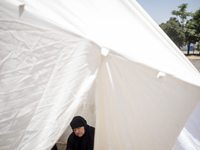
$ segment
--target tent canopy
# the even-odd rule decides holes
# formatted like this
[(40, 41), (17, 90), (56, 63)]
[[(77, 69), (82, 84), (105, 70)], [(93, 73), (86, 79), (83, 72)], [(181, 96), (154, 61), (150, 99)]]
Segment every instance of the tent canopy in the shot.
[(172, 149), (178, 136), (200, 99), (200, 75), (195, 68), (143, 9), (133, 0), (106, 0), (96, 1), (89, 0), (85, 1), (81, 0), (65, 1), (59, 0), (55, 1), (51, 0), (19, 1), (6, 0), (0, 2), (0, 55), (1, 59), (0, 72), (0, 101), (0, 116), (0, 148), (5, 150), (16, 149), (25, 150), (29, 149), (36, 150), (49, 150), (59, 139), (64, 142), (71, 131), (68, 126), (73, 116), (79, 114), (86, 118), (87, 122), (96, 127), (95, 150), (109, 149), (154, 150), (167, 150)]

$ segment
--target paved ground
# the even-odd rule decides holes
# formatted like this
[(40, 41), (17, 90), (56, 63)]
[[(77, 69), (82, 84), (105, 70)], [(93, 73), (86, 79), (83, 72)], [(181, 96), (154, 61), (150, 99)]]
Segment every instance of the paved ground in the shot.
[(200, 72), (200, 59), (189, 59), (194, 66), (196, 67), (199, 72)]
[(66, 144), (62, 143), (57, 143), (57, 146), (58, 150), (66, 150)]
[[(186, 55), (186, 56), (190, 61), (197, 69), (200, 73), (200, 53), (199, 52), (195, 52), (193, 55), (193, 53), (189, 55)], [(186, 52), (182, 52), (185, 54), (186, 54)]]

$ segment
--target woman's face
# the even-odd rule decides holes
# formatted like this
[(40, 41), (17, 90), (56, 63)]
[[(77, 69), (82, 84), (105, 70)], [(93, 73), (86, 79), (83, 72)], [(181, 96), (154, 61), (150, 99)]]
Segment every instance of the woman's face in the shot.
[(81, 137), (85, 134), (85, 130), (83, 125), (82, 127), (74, 128), (73, 131), (74, 132), (76, 136)]

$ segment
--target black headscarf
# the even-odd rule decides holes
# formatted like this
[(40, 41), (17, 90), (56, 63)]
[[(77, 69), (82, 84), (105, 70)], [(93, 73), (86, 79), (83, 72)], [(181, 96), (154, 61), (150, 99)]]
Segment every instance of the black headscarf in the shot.
[(83, 126), (85, 127), (87, 124), (86, 120), (82, 117), (80, 116), (75, 116), (71, 122), (70, 125), (72, 129), (80, 127), (84, 127)]
[(76, 136), (74, 132), (69, 136), (67, 146), (67, 150), (69, 149), (74, 150), (93, 150), (94, 144), (94, 135), (95, 131), (94, 127), (89, 126), (84, 118), (80, 116), (75, 116), (77, 117), (74, 117), (70, 124), (70, 125), (72, 129), (84, 126), (85, 132), (85, 134), (81, 137)]

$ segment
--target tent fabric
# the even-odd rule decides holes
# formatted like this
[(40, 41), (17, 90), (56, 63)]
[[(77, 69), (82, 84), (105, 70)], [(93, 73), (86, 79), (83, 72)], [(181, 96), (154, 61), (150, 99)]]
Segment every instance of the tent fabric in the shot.
[(175, 147), (176, 150), (185, 150), (192, 149), (196, 150), (200, 149), (200, 141), (199, 143), (200, 135), (200, 122), (199, 118), (200, 110), (200, 103), (199, 103), (192, 115), (191, 115), (184, 128), (181, 132), (176, 142)]
[[(64, 142), (71, 131), (69, 124), (74, 115), (81, 114), (92, 125), (96, 127), (95, 142), (95, 149), (124, 149), (139, 150), (172, 149), (179, 134), (200, 100), (200, 76), (197, 70), (140, 6), (136, 1), (126, 0), (89, 0), (85, 1), (76, 0), (70, 1), (54, 0), (17, 1), (0, 1), (0, 55), (1, 59), (0, 72), (0, 95), (1, 99), (0, 108), (0, 149), (7, 150), (25, 150), (29, 149), (36, 150), (48, 150), (59, 140)], [(200, 140), (198, 139), (194, 142), (198, 144)]]
[[(70, 1), (60, 1), (54, 2), (53, 0), (47, 1), (46, 0), (38, 1), (40, 0), (32, 2), (27, 0), (25, 9), (28, 11), (45, 19), (51, 21), (52, 24), (55, 24), (61, 28), (68, 30), (93, 41), (99, 45), (115, 51), (128, 58), (149, 66), (150, 67), (163, 71), (193, 84), (200, 86), (195, 80), (200, 80), (198, 71), (194, 67), (184, 56), (182, 53), (149, 16), (138, 4), (136, 1), (122, 0), (124, 1), (114, 0), (109, 1), (105, 0), (99, 1), (99, 0), (83, 2), (76, 0), (72, 2)], [(168, 58), (170, 58), (171, 63), (169, 63)], [(187, 71), (188, 68), (191, 71)]]
[[(101, 76), (100, 74), (98, 80), (101, 90), (98, 96), (97, 105), (97, 123), (96, 127), (101, 130), (97, 130), (97, 136), (96, 149), (143, 149), (141, 150), (149, 149), (158, 149), (169, 150), (174, 143), (176, 135), (178, 135), (180, 131), (180, 126), (184, 126), (185, 122), (184, 117), (191, 115), (186, 113), (192, 108), (187, 107), (193, 103), (187, 99), (192, 99), (199, 95), (199, 89), (189, 87), (183, 82), (177, 81), (177, 79), (171, 76), (166, 75), (166, 77), (156, 78), (158, 71), (150, 69), (140, 64), (134, 63), (123, 58), (115, 54), (109, 54), (105, 59), (102, 65)], [(194, 96), (190, 97), (188, 93), (190, 93)]]
[(7, 37), (1, 43), (6, 43), (1, 52), (1, 81), (1, 114), (0, 149), (38, 149), (50, 149), (51, 144), (55, 142), (64, 131), (82, 101), (87, 98), (90, 89), (95, 79), (100, 61), (100, 48), (93, 43), (82, 38), (69, 34), (66, 35), (38, 28), (12, 21), (13, 22), (2, 21), (2, 23), (5, 31), (0, 38)]

